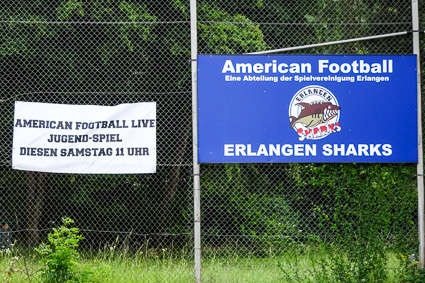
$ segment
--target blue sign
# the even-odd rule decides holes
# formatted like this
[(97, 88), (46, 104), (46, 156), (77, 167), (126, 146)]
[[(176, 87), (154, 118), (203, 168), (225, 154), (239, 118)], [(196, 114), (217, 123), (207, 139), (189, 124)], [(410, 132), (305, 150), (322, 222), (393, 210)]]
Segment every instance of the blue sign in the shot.
[(324, 162), (417, 162), (417, 88), (416, 55), (373, 55), (333, 56), (280, 55), (270, 56), (258, 55), (198, 55), (198, 113), (199, 163), (239, 163)]

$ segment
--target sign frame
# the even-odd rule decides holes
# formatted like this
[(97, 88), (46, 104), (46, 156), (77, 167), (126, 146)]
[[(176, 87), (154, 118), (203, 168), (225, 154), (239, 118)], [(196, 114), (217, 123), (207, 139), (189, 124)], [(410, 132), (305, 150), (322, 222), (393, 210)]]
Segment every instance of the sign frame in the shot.
[[(417, 106), (416, 55), (198, 55), (198, 137), (199, 163), (303, 163), (307, 162), (328, 163), (382, 163), (398, 162), (402, 163), (417, 162)], [(289, 132), (291, 112), (288, 108), (291, 100), (295, 100), (299, 92), (306, 88), (322, 88), (330, 95), (322, 100), (318, 99), (297, 102), (298, 114), (315, 103), (325, 103), (330, 96), (334, 97), (332, 105), (342, 109), (334, 109), (339, 119), (309, 128), (301, 127)], [(319, 137), (315, 139), (305, 134), (303, 138), (298, 132), (303, 128), (301, 133), (316, 132)], [(328, 134), (324, 137), (319, 136), (326, 125)], [(396, 118), (392, 120), (384, 127), (385, 121), (392, 118), (392, 112)], [(313, 122), (300, 120), (297, 126)], [(402, 110), (396, 107), (403, 104), (407, 105)], [(310, 109), (310, 114), (319, 111)], [(410, 95), (400, 95), (400, 89), (404, 93)]]

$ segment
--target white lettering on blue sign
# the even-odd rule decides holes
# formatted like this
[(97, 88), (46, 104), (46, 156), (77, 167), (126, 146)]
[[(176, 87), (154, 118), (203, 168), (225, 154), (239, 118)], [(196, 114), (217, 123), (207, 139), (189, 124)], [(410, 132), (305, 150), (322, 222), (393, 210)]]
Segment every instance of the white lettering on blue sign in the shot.
[[(243, 156), (317, 156), (317, 151), (316, 144), (260, 144), (257, 148), (251, 144), (224, 144), (224, 156), (228, 157)], [(323, 144), (321, 153), (324, 156), (392, 156), (392, 146), (389, 144)]]
[(365, 62), (364, 60), (354, 60), (351, 64), (347, 63), (340, 64), (334, 63), (329, 63), (329, 60), (319, 60), (318, 72), (323, 73), (327, 70), (332, 73), (340, 73), (338, 72), (347, 73), (365, 73), (363, 74), (372, 73), (393, 73), (393, 60), (384, 59), (381, 63), (374, 63), (370, 64)]
[[(293, 74), (301, 74), (312, 73), (312, 63), (278, 63), (277, 60), (273, 60), (267, 63), (234, 63), (231, 59), (226, 60), (222, 69), (222, 73), (227, 74), (227, 73), (236, 74), (260, 74), (279, 73), (284, 74), (288, 73)], [(370, 74), (368, 73), (376, 74), (393, 73), (393, 59), (384, 59), (380, 62), (372, 63), (368, 63), (363, 60), (355, 60), (350, 63), (340, 63), (330, 62), (330, 60), (318, 60), (317, 72), (322, 73), (329, 72), (333, 74), (341, 73), (346, 74), (350, 73), (359, 74)]]
[(221, 73), (237, 73), (235, 74), (244, 73), (277, 73), (294, 73), (292, 74), (301, 73), (311, 73), (312, 67), (310, 63), (289, 63), (291, 64), (283, 63), (277, 63), (277, 60), (274, 60), (270, 63), (253, 63), (255, 64), (247, 63), (237, 63), (233, 64), (232, 60), (226, 60)]

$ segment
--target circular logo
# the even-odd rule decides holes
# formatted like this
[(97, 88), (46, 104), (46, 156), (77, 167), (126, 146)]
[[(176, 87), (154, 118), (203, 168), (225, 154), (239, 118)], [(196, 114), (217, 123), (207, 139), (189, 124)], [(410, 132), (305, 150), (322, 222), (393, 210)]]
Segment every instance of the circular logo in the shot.
[(300, 89), (293, 97), (289, 106), (289, 115), (290, 127), (294, 129), (297, 133), (300, 141), (307, 139), (312, 139), (314, 140), (321, 139), (333, 133), (340, 131), (341, 127), (339, 123), (340, 112), (341, 108), (336, 98), (332, 92), (322, 86), (312, 85)]

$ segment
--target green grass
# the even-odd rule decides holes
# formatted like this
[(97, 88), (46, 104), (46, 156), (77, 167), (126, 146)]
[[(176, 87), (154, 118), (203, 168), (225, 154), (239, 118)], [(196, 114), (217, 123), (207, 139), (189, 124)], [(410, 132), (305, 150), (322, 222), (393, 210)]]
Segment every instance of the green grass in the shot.
[[(241, 257), (235, 256), (213, 257), (203, 261), (203, 269), (202, 276), (204, 282), (318, 282), (318, 274), (326, 271), (329, 276), (324, 277), (322, 282), (336, 282), (332, 280), (332, 269), (329, 263), (331, 260), (330, 249), (322, 247), (306, 247), (302, 249), (290, 249), (285, 253), (278, 256), (271, 255), (267, 257)], [(396, 253), (387, 253), (386, 269), (388, 272), (386, 282), (397, 282), (399, 269), (402, 263)], [(346, 281), (350, 282), (349, 277)]]
[[(332, 264), (329, 263), (332, 258), (332, 250), (321, 247), (306, 247), (302, 249), (291, 249), (284, 254), (276, 255), (270, 254), (266, 257), (242, 256), (231, 252), (208, 249), (204, 250), (202, 265), (202, 282), (317, 282), (319, 274), (329, 274), (328, 279), (324, 276), (322, 282), (332, 282)], [(126, 250), (118, 251), (113, 248), (107, 248), (96, 253), (82, 253), (78, 268), (79, 272), (84, 275), (79, 282), (194, 282), (194, 266), (193, 257), (188, 249), (178, 253), (173, 253), (166, 251), (146, 250), (142, 252), (131, 253)], [(38, 257), (31, 253), (24, 256), (18, 250), (14, 250), (8, 254), (4, 252), (0, 254), (0, 282), (38, 282), (42, 282), (38, 271), (41, 267)], [(394, 253), (387, 252), (386, 265), (386, 282), (398, 282), (401, 263), (400, 258)], [(347, 282), (356, 281), (347, 274)], [(11, 271), (10, 277), (5, 271)]]

